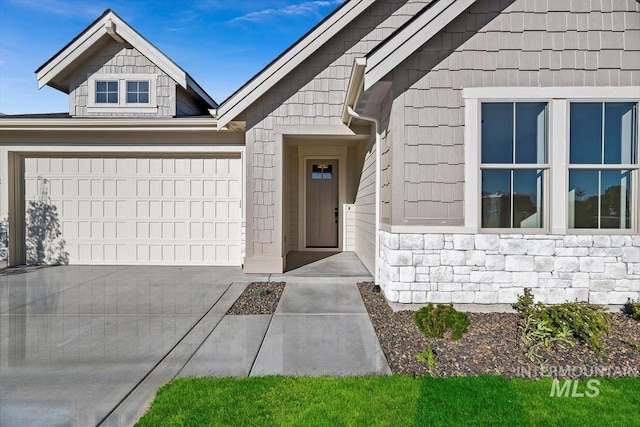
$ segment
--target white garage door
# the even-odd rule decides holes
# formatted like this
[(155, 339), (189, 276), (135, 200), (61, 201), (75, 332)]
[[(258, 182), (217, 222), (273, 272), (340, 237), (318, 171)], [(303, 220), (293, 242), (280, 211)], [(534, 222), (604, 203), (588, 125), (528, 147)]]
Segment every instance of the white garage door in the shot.
[(28, 209), (30, 201), (48, 200), (58, 214), (64, 249), (71, 264), (240, 265), (241, 231), (241, 183), (242, 171), (240, 158), (25, 158), (25, 199)]

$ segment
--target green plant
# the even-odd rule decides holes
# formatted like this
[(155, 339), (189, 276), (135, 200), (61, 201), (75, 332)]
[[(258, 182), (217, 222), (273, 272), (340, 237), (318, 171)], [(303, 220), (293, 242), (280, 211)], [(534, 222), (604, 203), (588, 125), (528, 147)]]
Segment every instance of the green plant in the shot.
[(467, 313), (457, 311), (451, 304), (447, 305), (439, 304), (437, 305), (429, 304), (416, 311), (413, 318), (414, 322), (420, 331), (428, 338), (442, 338), (446, 335), (451, 337), (451, 339), (456, 340), (460, 339), (467, 330), (470, 323), (469, 317)]
[(622, 308), (622, 312), (636, 320), (640, 320), (640, 301), (637, 302), (629, 298)]
[(640, 341), (630, 340), (625, 340), (624, 343), (628, 345), (636, 352), (640, 353)]
[(428, 345), (427, 348), (416, 354), (417, 361), (427, 366), (428, 373), (432, 373), (435, 368), (437, 362), (435, 353), (431, 345)]
[(610, 329), (610, 319), (605, 307), (585, 302), (567, 302), (556, 305), (548, 305), (540, 302), (534, 303), (534, 297), (530, 288), (525, 288), (524, 292), (512, 306), (519, 314), (523, 320), (522, 341), (527, 349), (527, 355), (531, 361), (541, 360), (540, 350), (555, 342), (561, 345), (575, 345), (576, 340), (584, 343), (594, 350), (598, 355), (603, 355), (604, 348), (601, 342), (601, 335)]
[(268, 295), (271, 291), (263, 287), (258, 287), (260, 288), (256, 288), (254, 292), (255, 292), (255, 296), (259, 298), (262, 298)]

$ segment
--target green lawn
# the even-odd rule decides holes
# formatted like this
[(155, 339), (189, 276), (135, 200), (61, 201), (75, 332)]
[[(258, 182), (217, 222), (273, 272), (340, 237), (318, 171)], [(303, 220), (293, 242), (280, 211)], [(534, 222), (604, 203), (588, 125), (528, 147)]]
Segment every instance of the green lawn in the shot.
[[(303, 378), (265, 377), (240, 379), (179, 379), (161, 388), (149, 412), (140, 421), (138, 426), (382, 426), (426, 426), (449, 425), (472, 426), (640, 426), (640, 379), (601, 379), (599, 386), (599, 395), (595, 397), (550, 397), (552, 382), (549, 378), (540, 381), (506, 380), (501, 377), (463, 377), (447, 379), (425, 377), (416, 379), (397, 375), (388, 377), (344, 378)], [(578, 387), (577, 392), (589, 391), (582, 381)]]

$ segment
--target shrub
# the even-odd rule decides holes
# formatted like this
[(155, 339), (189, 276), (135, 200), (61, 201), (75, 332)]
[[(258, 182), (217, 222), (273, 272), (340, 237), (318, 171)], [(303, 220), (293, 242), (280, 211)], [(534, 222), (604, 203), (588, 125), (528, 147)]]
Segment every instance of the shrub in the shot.
[(416, 354), (417, 361), (427, 366), (428, 373), (432, 373), (435, 368), (437, 362), (436, 359), (436, 355), (431, 345), (428, 345), (427, 348)]
[(636, 320), (640, 320), (640, 301), (636, 302), (633, 300), (629, 298), (622, 308), (622, 312)]
[(605, 307), (585, 302), (567, 302), (557, 305), (547, 305), (540, 302), (534, 303), (534, 298), (530, 288), (525, 288), (524, 292), (512, 306), (519, 314), (524, 322), (522, 337), (523, 344), (527, 347), (527, 356), (533, 361), (541, 359), (539, 352), (542, 347), (547, 347), (553, 342), (557, 342), (561, 345), (566, 344), (571, 346), (575, 345), (576, 340), (586, 344), (598, 354), (602, 356), (604, 349), (601, 340), (602, 334), (610, 329), (610, 320)]
[(429, 304), (416, 311), (413, 318), (414, 322), (420, 331), (428, 338), (442, 338), (446, 335), (451, 337), (454, 341), (460, 339), (467, 330), (470, 323), (469, 317), (467, 313), (457, 311), (451, 304), (447, 305), (439, 304), (435, 306), (433, 304)]

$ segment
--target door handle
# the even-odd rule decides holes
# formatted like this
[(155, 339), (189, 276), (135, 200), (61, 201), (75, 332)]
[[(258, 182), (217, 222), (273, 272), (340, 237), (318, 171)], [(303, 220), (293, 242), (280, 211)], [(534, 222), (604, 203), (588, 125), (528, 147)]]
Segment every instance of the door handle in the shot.
[(339, 209), (336, 207), (334, 210), (335, 219), (335, 223), (338, 224), (339, 214)]

